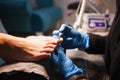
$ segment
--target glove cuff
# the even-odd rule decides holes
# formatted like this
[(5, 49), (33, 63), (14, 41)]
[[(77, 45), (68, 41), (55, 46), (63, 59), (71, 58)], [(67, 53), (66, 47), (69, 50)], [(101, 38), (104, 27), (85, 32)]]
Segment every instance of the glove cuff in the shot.
[(85, 71), (81, 68), (79, 68), (75, 65), (74, 64), (74, 69), (70, 72), (68, 72), (65, 76), (66, 79), (68, 79), (72, 76), (78, 74), (83, 74), (84, 72)]

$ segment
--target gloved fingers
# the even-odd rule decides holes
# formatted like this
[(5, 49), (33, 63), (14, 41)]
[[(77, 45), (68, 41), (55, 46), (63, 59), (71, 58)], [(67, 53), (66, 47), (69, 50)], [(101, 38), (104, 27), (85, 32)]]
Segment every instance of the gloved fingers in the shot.
[(60, 32), (65, 33), (71, 30), (72, 28), (72, 27), (66, 24), (62, 24), (59, 30)]
[(62, 61), (62, 60), (66, 59), (65, 56), (64, 52), (62, 48), (63, 47), (57, 47), (55, 51), (51, 54), (51, 59), (56, 65), (58, 61)]
[(69, 37), (74, 37), (76, 35), (81, 34), (79, 32), (72, 27), (66, 24), (62, 24), (59, 30), (62, 34), (63, 32), (63, 36), (65, 36), (62, 38)]
[(58, 56), (54, 53), (51, 54), (51, 59), (53, 59), (53, 60), (58, 58)]
[(56, 52), (58, 53), (58, 57), (61, 58), (67, 57), (66, 56), (64, 50), (60, 44), (57, 48), (57, 51)]
[(59, 38), (59, 32), (60, 34), (59, 30), (54, 30), (52, 33), (54, 38)]
[(58, 62), (59, 58), (58, 53), (57, 52), (53, 52), (51, 55), (51, 60), (56, 63)]
[(52, 52), (53, 57), (57, 57), (56, 58), (64, 54), (64, 53), (63, 49), (61, 45), (58, 45), (53, 53)]

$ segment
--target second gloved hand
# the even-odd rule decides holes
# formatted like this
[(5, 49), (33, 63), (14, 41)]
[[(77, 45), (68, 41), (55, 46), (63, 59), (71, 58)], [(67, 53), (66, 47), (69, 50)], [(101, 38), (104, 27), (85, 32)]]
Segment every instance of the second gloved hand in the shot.
[(63, 36), (63, 40), (62, 44), (63, 48), (68, 49), (77, 48), (81, 48), (85, 49), (89, 47), (89, 35), (84, 33), (81, 33), (76, 30), (70, 26), (65, 24), (62, 24), (62, 25), (59, 30), (56, 31), (60, 31), (58, 32), (63, 34), (62, 38)]
[(82, 68), (78, 68), (75, 64), (72, 63), (74, 62), (70, 61), (72, 60), (68, 58), (65, 54), (61, 46), (59, 44), (57, 48), (56, 48), (55, 52), (51, 54), (51, 59), (57, 69), (59, 69), (60, 72), (62, 72), (60, 73), (64, 75), (67, 80), (69, 78), (73, 75), (78, 74), (82, 74), (84, 72)]

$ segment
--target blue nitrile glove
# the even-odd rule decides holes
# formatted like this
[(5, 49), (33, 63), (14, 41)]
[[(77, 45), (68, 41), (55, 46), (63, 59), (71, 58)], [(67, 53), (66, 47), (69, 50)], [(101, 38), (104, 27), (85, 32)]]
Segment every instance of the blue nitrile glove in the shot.
[(51, 59), (55, 66), (61, 73), (62, 74), (64, 75), (66, 79), (71, 78), (69, 77), (76, 74), (80, 74), (84, 73), (83, 69), (81, 68), (79, 68), (74, 64), (73, 63), (65, 54), (62, 47), (60, 46), (62, 45), (58, 45), (58, 46), (54, 52), (54, 53), (51, 54)]
[(77, 48), (81, 48), (80, 47), (84, 49), (88, 48), (89, 46), (89, 35), (84, 33), (81, 33), (76, 30), (70, 26), (65, 24), (62, 24), (62, 25), (58, 31), (60, 32), (58, 33), (62, 33), (63, 37), (62, 35), (63, 39), (62, 46), (67, 49)]
[[(83, 69), (79, 68), (74, 64), (73, 63), (65, 54), (61, 45), (62, 44), (59, 44), (54, 52), (54, 53), (51, 54), (51, 59), (54, 64), (55, 65), (57, 69), (59, 69), (60, 72), (62, 72), (60, 73), (64, 75), (67, 80), (70, 76), (77, 74), (82, 74), (84, 72)], [(54, 31), (53, 33), (53, 37), (55, 38), (59, 38), (59, 32), (58, 31)]]

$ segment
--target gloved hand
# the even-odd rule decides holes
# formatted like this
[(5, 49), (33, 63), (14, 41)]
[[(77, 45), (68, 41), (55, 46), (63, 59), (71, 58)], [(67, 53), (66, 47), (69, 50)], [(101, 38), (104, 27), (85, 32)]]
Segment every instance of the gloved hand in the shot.
[(80, 74), (84, 73), (83, 69), (81, 68), (79, 68), (74, 64), (73, 63), (65, 54), (62, 47), (60, 46), (62, 45), (58, 45), (58, 46), (55, 51), (55, 52), (51, 54), (51, 59), (55, 66), (61, 73), (62, 74), (64, 75), (66, 79), (71, 78), (69, 77), (76, 74)]
[(62, 44), (63, 48), (69, 49), (76, 48), (80, 48), (80, 47), (84, 49), (88, 48), (89, 46), (89, 35), (84, 33), (81, 33), (76, 30), (70, 26), (65, 24), (62, 24), (62, 25), (59, 30), (53, 32), (55, 32), (59, 33), (57, 32), (62, 33), (63, 40)]
[[(84, 72), (83, 69), (79, 68), (74, 64), (73, 63), (65, 54), (65, 52), (64, 52), (62, 47), (61, 44), (58, 44), (57, 48), (55, 50), (51, 55), (51, 59), (54, 64), (55, 65), (57, 69), (59, 69), (60, 72), (62, 72), (60, 73), (64, 75), (67, 80), (70, 76), (77, 74), (82, 74)], [(59, 38), (59, 32), (58, 31), (54, 31), (53, 33), (53, 37), (55, 38)]]

